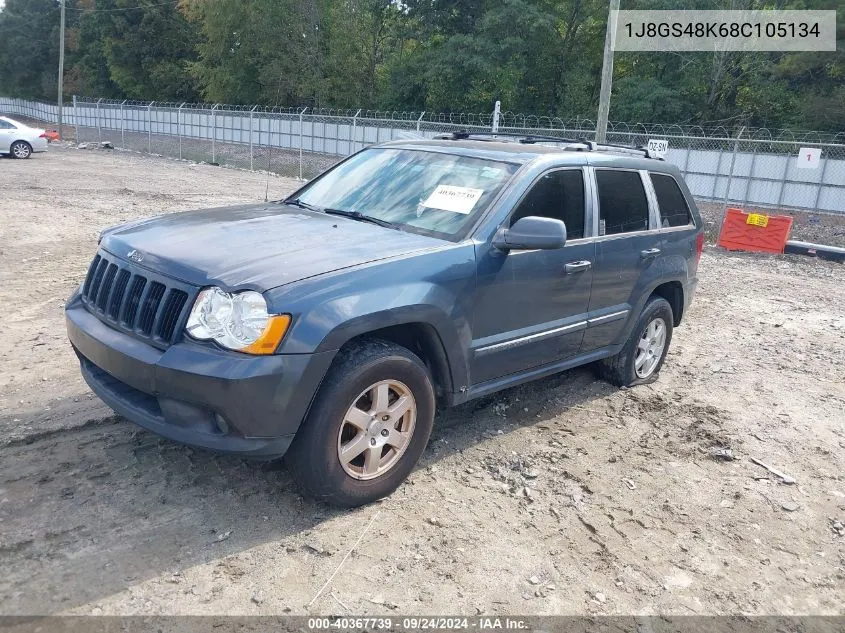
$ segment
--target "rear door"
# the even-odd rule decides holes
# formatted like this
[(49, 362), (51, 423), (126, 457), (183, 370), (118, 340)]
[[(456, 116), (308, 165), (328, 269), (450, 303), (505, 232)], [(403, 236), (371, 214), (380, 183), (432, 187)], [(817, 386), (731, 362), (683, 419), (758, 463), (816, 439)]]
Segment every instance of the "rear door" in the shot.
[(472, 383), (476, 384), (571, 357), (578, 353), (586, 325), (586, 314), (589, 301), (595, 245), (588, 236), (592, 222), (592, 200), (583, 167), (551, 169), (539, 176), (516, 206), (504, 226), (511, 226), (521, 217), (538, 216), (564, 220), (569, 238), (563, 248), (551, 250), (500, 251), (488, 243), (477, 246), (477, 292), (474, 304), (473, 327)]
[(649, 202), (646, 172), (634, 169), (593, 168), (598, 209), (595, 263), (589, 309), (588, 327), (584, 337), (582, 351), (588, 352), (614, 343), (622, 331), (638, 298), (644, 290), (642, 283), (647, 268), (655, 264), (662, 250), (655, 246), (656, 236), (653, 231), (657, 226), (656, 211)]

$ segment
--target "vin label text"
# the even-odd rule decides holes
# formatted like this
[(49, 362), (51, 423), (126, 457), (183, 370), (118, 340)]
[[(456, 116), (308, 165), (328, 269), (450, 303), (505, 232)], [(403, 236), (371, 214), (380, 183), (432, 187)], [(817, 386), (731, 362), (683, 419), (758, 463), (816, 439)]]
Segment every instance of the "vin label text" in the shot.
[(631, 11), (622, 10), (613, 13), (611, 20), (614, 50), (621, 51), (800, 51), (836, 51), (836, 11), (772, 10), (699, 10)]

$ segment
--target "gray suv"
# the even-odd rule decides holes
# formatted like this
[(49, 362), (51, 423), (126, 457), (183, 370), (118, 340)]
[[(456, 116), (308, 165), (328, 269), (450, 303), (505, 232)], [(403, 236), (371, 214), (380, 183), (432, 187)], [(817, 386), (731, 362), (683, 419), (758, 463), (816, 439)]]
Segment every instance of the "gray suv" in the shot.
[(303, 490), (318, 498), (342, 505), (359, 505), (389, 494), (408, 476), (426, 447), (438, 405), (451, 406), (589, 362), (614, 385), (630, 386), (655, 380), (693, 295), (703, 242), (701, 217), (678, 169), (643, 150), (557, 139), (497, 137), (459, 133), (440, 139), (400, 141), (368, 148), (344, 160), (282, 201), (179, 213), (106, 229), (84, 282), (66, 304), (67, 331), (88, 385), (114, 410), (152, 432), (189, 445), (260, 458), (284, 458)]

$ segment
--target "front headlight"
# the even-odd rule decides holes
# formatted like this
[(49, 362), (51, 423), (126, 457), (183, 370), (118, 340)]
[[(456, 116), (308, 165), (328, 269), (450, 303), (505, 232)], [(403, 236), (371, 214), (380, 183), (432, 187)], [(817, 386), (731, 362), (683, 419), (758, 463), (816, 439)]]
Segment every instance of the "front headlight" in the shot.
[(228, 293), (216, 287), (209, 287), (200, 292), (194, 304), (186, 326), (187, 333), (193, 338), (201, 340), (213, 340), (225, 348), (252, 354), (273, 354), (290, 324), (290, 315), (269, 315), (266, 302), (260, 293), (253, 291), (245, 291), (234, 293)]

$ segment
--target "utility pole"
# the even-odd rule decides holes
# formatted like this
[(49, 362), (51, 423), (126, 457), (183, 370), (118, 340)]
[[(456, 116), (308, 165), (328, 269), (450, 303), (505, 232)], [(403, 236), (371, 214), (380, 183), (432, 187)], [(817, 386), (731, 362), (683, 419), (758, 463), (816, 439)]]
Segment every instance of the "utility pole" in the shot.
[(66, 0), (61, 0), (60, 23), (60, 43), (59, 58), (58, 81), (58, 116), (59, 138), (64, 141), (63, 128), (63, 73), (65, 45), (65, 8)]
[(607, 128), (613, 72), (613, 40), (615, 36), (616, 17), (620, 4), (620, 0), (610, 0), (610, 4), (607, 25), (601, 81), (600, 98), (596, 128), (596, 142), (601, 143), (605, 142)]

